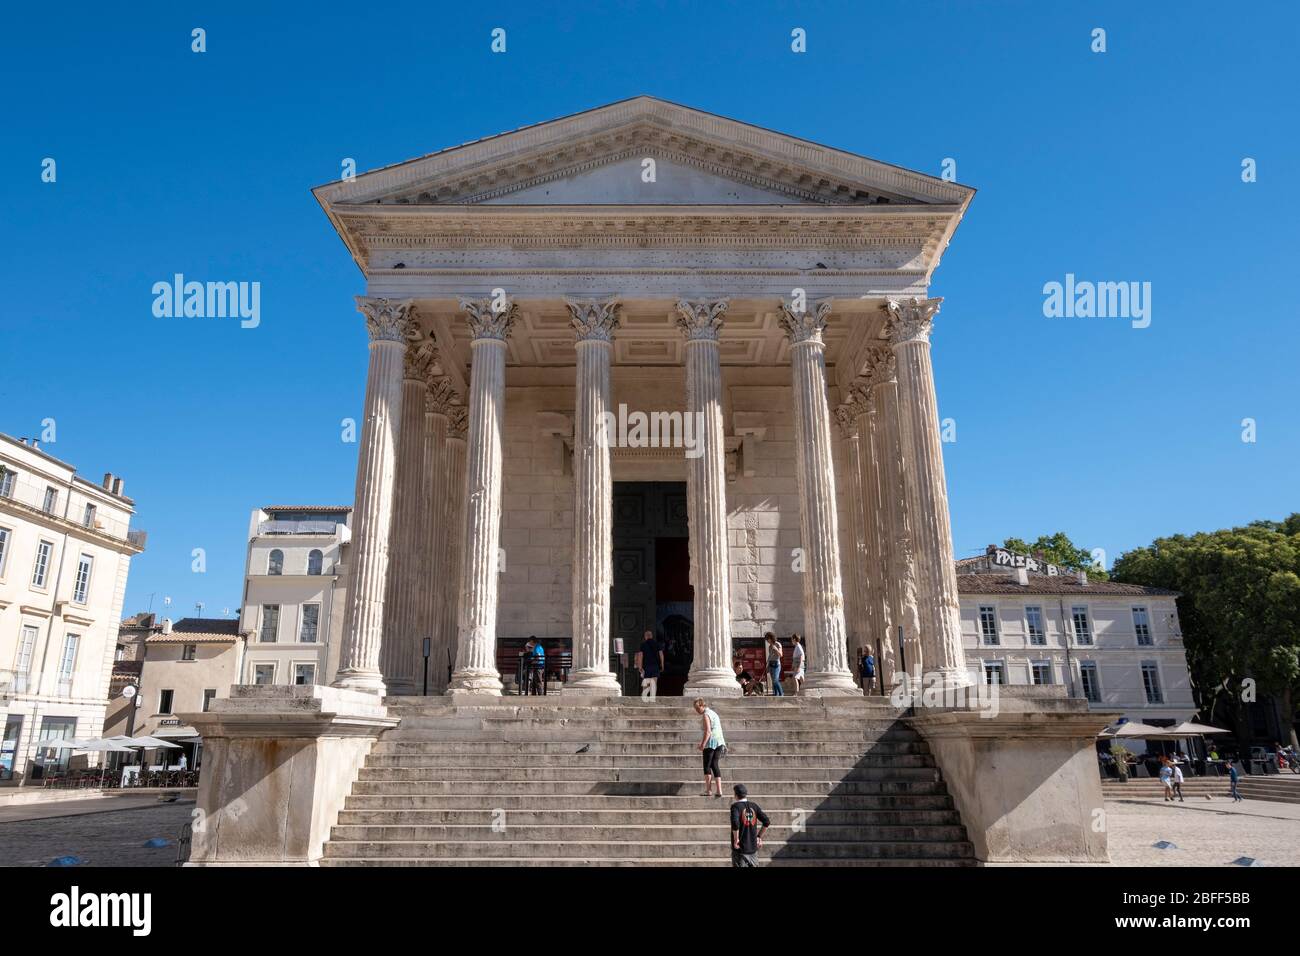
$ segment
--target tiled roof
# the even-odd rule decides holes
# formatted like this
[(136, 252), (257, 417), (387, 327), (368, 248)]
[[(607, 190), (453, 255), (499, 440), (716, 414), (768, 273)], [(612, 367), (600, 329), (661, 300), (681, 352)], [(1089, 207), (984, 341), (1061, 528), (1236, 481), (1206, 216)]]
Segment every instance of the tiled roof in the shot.
[(151, 644), (166, 643), (229, 643), (239, 638), (239, 619), (217, 619), (185, 618), (174, 623), (170, 634), (160, 633), (150, 636), (146, 642)]
[(1086, 585), (1081, 585), (1073, 574), (1051, 576), (1029, 573), (1027, 586), (1018, 584), (1014, 574), (988, 573), (962, 573), (959, 561), (957, 578), (958, 592), (963, 595), (1012, 594), (1068, 595), (1072, 596), (1093, 595), (1120, 595), (1177, 596), (1179, 592), (1166, 589), (1099, 580), (1090, 578)]

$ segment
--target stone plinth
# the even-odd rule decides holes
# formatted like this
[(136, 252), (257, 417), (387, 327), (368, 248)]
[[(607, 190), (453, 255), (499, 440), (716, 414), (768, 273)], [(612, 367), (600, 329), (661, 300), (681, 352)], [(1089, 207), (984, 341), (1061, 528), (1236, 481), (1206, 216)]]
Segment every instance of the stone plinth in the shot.
[(1040, 691), (1044, 688), (1002, 688), (993, 709), (921, 709), (907, 722), (925, 737), (956, 805), (978, 860), (987, 863), (1109, 863), (1102, 792), (1095, 749), (1096, 735), (1120, 715), (1089, 711), (1085, 700), (1064, 698), (1064, 687), (1057, 696), (1019, 695), (1015, 691)]
[(178, 715), (197, 729), (204, 742), (204, 762), (192, 835), (190, 865), (315, 865), (361, 766), (377, 736), (398, 723), (373, 693), (322, 686), (266, 686), (236, 685), (230, 698), (215, 698), (208, 712)]

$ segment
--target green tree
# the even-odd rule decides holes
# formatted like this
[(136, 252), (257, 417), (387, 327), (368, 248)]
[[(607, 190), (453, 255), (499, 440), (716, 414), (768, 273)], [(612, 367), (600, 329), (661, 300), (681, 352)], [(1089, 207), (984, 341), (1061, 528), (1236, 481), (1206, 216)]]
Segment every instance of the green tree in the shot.
[(1122, 554), (1111, 570), (1116, 581), (1167, 588), (1181, 592), (1177, 602), (1194, 695), (1203, 720), (1231, 723), (1242, 748), (1250, 741), (1247, 704), (1261, 694), (1272, 694), (1294, 746), (1295, 695), (1300, 689), (1300, 514), (1293, 514), (1282, 522), (1258, 521), (1244, 527), (1157, 539), (1152, 545)]
[(1065, 532), (1059, 531), (1052, 535), (1041, 535), (1034, 543), (1029, 543), (1022, 539), (1011, 537), (1004, 541), (1003, 547), (1014, 552), (1033, 555), (1049, 563), (1069, 569), (1086, 571), (1091, 579), (1106, 580), (1110, 577), (1104, 568), (1094, 563), (1091, 551), (1077, 547)]

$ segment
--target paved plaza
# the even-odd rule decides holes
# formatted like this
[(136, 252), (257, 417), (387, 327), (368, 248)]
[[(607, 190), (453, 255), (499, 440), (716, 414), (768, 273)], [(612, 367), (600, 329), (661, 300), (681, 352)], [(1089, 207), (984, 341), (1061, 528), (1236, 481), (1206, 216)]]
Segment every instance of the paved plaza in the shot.
[[(0, 866), (46, 866), (59, 857), (78, 857), (82, 866), (174, 867), (179, 834), (190, 819), (194, 804), (192, 796), (173, 803), (160, 803), (156, 793), (140, 797), (112, 797), (0, 808)], [(164, 838), (169, 845), (162, 847), (146, 847), (147, 841)]]

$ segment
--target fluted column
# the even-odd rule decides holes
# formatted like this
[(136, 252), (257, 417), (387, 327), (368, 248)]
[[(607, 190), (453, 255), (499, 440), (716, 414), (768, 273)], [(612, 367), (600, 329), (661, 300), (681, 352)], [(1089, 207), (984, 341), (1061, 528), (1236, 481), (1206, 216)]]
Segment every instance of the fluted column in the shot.
[(414, 692), (412, 644), (420, 620), (421, 552), (419, 531), (426, 509), (422, 489), (422, 474), (426, 454), (423, 416), (426, 390), (425, 373), (435, 357), (435, 349), (423, 338), (408, 341), (404, 356), (400, 424), (395, 471), (395, 486), (390, 537), (390, 558), (385, 603), (385, 630), (380, 656), (380, 665), (388, 695), (408, 695)]
[(352, 530), (352, 565), (335, 687), (384, 694), (385, 686), (379, 666), (384, 626), (384, 607), (395, 477), (395, 460), (401, 417), (401, 386), (406, 342), (415, 330), (413, 302), (357, 297), (357, 307), (365, 316), (370, 337), (368, 374), (355, 491)]
[[(436, 652), (431, 657), (431, 688), (442, 694), (448, 690), (450, 676), (449, 669), (457, 659), (457, 627), (460, 595), (462, 591), (463, 547), (466, 506), (465, 494), (467, 415), (464, 406), (457, 406), (449, 417), (445, 474), (448, 491), (444, 504), (444, 522), (446, 533), (447, 574), (442, 580), (442, 617), (435, 642)], [(437, 657), (436, 666), (432, 658)]]
[(725, 496), (726, 473), (721, 376), (718, 337), (728, 302), (678, 302), (677, 326), (685, 337), (687, 413), (696, 417), (700, 455), (687, 458), (689, 560), (694, 606), (694, 653), (684, 695), (739, 696), (741, 692), (731, 665), (730, 595), (726, 505)]
[(812, 312), (794, 312), (782, 303), (779, 321), (790, 341), (802, 544), (804, 558), (803, 597), (808, 661), (803, 693), (812, 696), (849, 695), (862, 693), (847, 666), (846, 640), (835, 487), (830, 430), (830, 412), (826, 394), (823, 332), (829, 312), (829, 303), (819, 303)]
[(841, 457), (841, 473), (844, 479), (842, 494), (847, 506), (846, 548), (842, 552), (844, 587), (844, 608), (847, 636), (847, 658), (851, 663), (858, 647), (875, 640), (867, 620), (865, 535), (863, 505), (862, 443), (858, 423), (858, 400), (850, 393), (849, 400), (835, 407), (834, 414), (840, 439)]
[(413, 648), (417, 693), (423, 692), (424, 680), (423, 640), (430, 638), (429, 687), (431, 694), (445, 683), (446, 656), (440, 640), (446, 594), (446, 582), (452, 562), (448, 549), (447, 500), (448, 496), (447, 447), (450, 408), (455, 392), (446, 380), (431, 374), (427, 381), (424, 415), (425, 449), (422, 494), (425, 503), (419, 532), (421, 547), (419, 596), (420, 620), (414, 636)]
[(927, 674), (939, 674), (945, 686), (960, 686), (970, 682), (961, 645), (959, 606), (942, 449), (929, 340), (933, 319), (943, 299), (889, 300), (887, 333), (897, 366), (898, 414), (907, 500), (917, 570), (923, 663)]
[[(910, 673), (920, 676), (925, 660), (920, 638), (921, 631), (915, 558), (904, 478), (904, 461), (901, 443), (894, 355), (887, 347), (873, 347), (867, 351), (863, 365), (865, 388), (871, 399), (870, 426), (880, 516), (880, 552), (885, 574), (886, 627), (888, 632), (886, 658), (882, 663), (882, 687), (892, 687), (900, 662)], [(897, 645), (900, 626), (904, 637), (901, 648)]]
[(575, 497), (574, 511), (575, 525), (572, 582), (573, 671), (563, 690), (567, 694), (618, 696), (622, 691), (609, 665), (610, 606), (612, 579), (612, 478), (606, 420), (610, 402), (610, 370), (613, 332), (619, 323), (617, 302), (572, 302), (568, 304), (575, 333), (577, 354), (573, 468)]
[(502, 497), (502, 439), (505, 386), (506, 341), (516, 317), (517, 305), (504, 301), (463, 302), (472, 335), (472, 362), (469, 403), (466, 480), (466, 504), (462, 550), (462, 584), (458, 618), (456, 666), (449, 689), (453, 696), (500, 696), (502, 686), (495, 664), (496, 629), (499, 587), (498, 568)]

